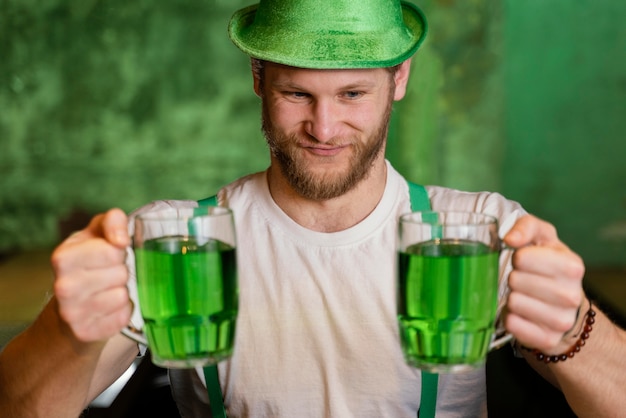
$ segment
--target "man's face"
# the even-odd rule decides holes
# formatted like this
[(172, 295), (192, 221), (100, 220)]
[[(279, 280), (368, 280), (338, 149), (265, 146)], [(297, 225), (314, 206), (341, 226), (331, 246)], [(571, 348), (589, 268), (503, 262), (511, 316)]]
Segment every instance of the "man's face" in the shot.
[(262, 86), (255, 86), (262, 99), (263, 113), (263, 129), (272, 154), (272, 161), (280, 167), (282, 173), (296, 192), (302, 196), (314, 200), (327, 200), (343, 195), (366, 177), (374, 162), (383, 158), (388, 125), (395, 88), (394, 79), (391, 73), (384, 69), (350, 70), (316, 70), (302, 69), (267, 63), (265, 69)]

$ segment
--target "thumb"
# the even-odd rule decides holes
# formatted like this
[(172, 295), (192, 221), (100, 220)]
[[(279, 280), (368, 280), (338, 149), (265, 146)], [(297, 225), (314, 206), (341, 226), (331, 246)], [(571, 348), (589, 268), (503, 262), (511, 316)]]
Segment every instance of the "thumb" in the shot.
[(564, 247), (557, 234), (556, 229), (553, 225), (532, 215), (528, 214), (520, 218), (503, 238), (504, 242), (509, 246), (515, 248), (519, 248), (529, 245), (548, 246), (558, 248)]
[(128, 218), (124, 211), (118, 208), (114, 208), (93, 218), (90, 223), (87, 229), (92, 235), (102, 237), (110, 243), (120, 248), (124, 248), (130, 245), (130, 238), (128, 230)]

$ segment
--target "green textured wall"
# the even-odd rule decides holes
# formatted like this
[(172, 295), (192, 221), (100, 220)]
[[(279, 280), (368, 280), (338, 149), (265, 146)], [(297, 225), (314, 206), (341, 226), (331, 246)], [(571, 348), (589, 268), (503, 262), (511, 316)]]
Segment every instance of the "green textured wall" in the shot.
[(503, 174), (503, 192), (524, 203), (528, 209), (555, 223), (563, 240), (584, 256), (589, 265), (626, 265), (626, 24), (626, 2), (615, 0), (590, 0), (573, 2), (566, 0), (527, 0), (522, 2), (509, 0), (507, 16), (506, 103), (507, 112), (506, 131), (506, 156)]
[(226, 34), (227, 17), (244, 1), (193, 1), (49, 0), (43, 2), (11, 0), (0, 3), (0, 249), (45, 245), (55, 241), (59, 233), (58, 223), (75, 212), (94, 213), (114, 205), (129, 210), (151, 200), (163, 198), (200, 198), (213, 193), (218, 186), (248, 172), (263, 169), (267, 160), (264, 142), (258, 127), (258, 100), (252, 93), (247, 59), (232, 46)]
[(412, 180), (469, 190), (494, 190), (522, 203), (531, 212), (555, 224), (562, 239), (584, 257), (589, 266), (626, 266), (626, 70), (626, 2), (614, 0), (593, 0), (574, 2), (567, 0), (502, 0), (442, 0), (420, 2), (430, 21), (430, 33), (427, 43), (414, 60), (413, 78), (407, 100), (398, 106), (390, 156)]
[(466, 190), (499, 190), (501, 186), (501, 167), (503, 159), (504, 131), (504, 43), (503, 39), (504, 5), (498, 0), (440, 0), (417, 2), (424, 11), (429, 20), (429, 34), (423, 47), (413, 59), (412, 77), (406, 99), (396, 106), (395, 137), (391, 141), (389, 157), (410, 179), (425, 184), (439, 184)]
[[(235, 0), (106, 1), (93, 0), (0, 0), (0, 251), (51, 245), (58, 240), (63, 220), (76, 213), (91, 214), (117, 205), (128, 211), (150, 200), (165, 198), (200, 198), (213, 193), (220, 184), (267, 166), (267, 151), (259, 129), (259, 100), (252, 94), (247, 59), (227, 40), (226, 27), (229, 14), (249, 1)], [(566, 0), (415, 0), (424, 9), (430, 24), (430, 35), (415, 59), (407, 98), (396, 106), (388, 156), (411, 180), (471, 190), (497, 190), (524, 203), (529, 210), (557, 224), (564, 239), (594, 264), (625, 264), (626, 219), (624, 119), (625, 79), (625, 2), (600, 0), (573, 2)]]

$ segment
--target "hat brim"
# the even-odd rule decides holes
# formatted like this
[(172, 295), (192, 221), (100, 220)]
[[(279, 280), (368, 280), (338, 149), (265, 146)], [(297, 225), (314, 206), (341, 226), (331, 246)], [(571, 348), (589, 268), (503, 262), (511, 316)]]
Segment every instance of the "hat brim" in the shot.
[(272, 27), (253, 26), (258, 4), (237, 11), (232, 17), (229, 24), (229, 35), (234, 44), (245, 53), (255, 58), (295, 67), (319, 69), (375, 68), (394, 66), (411, 57), (421, 45), (427, 33), (427, 25), (425, 17), (418, 7), (408, 2), (401, 2), (404, 23), (405, 27), (397, 28), (383, 32), (352, 32), (344, 31), (340, 33), (321, 30), (316, 30), (296, 34)]

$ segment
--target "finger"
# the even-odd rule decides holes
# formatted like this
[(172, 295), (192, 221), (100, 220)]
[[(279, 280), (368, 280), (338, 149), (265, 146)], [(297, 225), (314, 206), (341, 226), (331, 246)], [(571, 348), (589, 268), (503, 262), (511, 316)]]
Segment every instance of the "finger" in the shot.
[[(112, 309), (100, 312), (99, 314), (88, 317), (83, 321), (74, 324), (72, 329), (76, 337), (84, 341), (96, 341), (110, 338), (117, 334), (129, 323), (132, 312), (132, 306), (127, 297), (125, 300), (118, 305), (108, 305)], [(103, 295), (103, 299), (110, 301), (118, 298), (111, 295)]]
[(62, 316), (68, 323), (79, 324), (90, 321), (96, 318), (108, 315), (124, 307), (129, 303), (129, 296), (126, 288), (120, 287), (109, 289), (90, 295), (90, 297), (80, 300), (73, 299), (66, 302), (61, 296), (57, 295), (59, 302), (60, 311)]
[(567, 309), (578, 308), (582, 300), (581, 284), (577, 282), (571, 281), (565, 282), (561, 280), (549, 278), (523, 271), (517, 270), (513, 270), (509, 276), (508, 283), (512, 293), (519, 292), (547, 304)]
[(560, 248), (532, 245), (515, 250), (513, 255), (512, 262), (514, 269), (530, 273), (558, 279), (558, 278), (581, 280), (584, 274), (584, 265), (580, 257), (565, 247)]
[(520, 292), (512, 292), (509, 296), (507, 304), (508, 313), (516, 315), (521, 318), (534, 324), (542, 329), (545, 334), (554, 334), (553, 338), (560, 340), (565, 332), (571, 329), (576, 320), (576, 313), (578, 306), (563, 306), (547, 303), (541, 300)]
[(115, 208), (110, 210), (106, 213), (101, 225), (103, 229), (104, 235), (107, 241), (120, 248), (124, 248), (130, 245), (130, 237), (128, 231), (128, 216), (120, 209)]
[(130, 302), (128, 292), (125, 287), (117, 287), (102, 291), (92, 295), (88, 299), (80, 301), (74, 300), (64, 300), (57, 296), (59, 311), (60, 316), (71, 328), (78, 338), (89, 341), (107, 338), (120, 331), (129, 321), (132, 311), (132, 306)]
[(514, 335), (517, 341), (524, 346), (536, 348), (541, 351), (548, 351), (559, 344), (561, 337), (559, 334), (546, 332), (545, 328), (523, 317), (513, 313), (507, 313), (504, 320), (504, 324), (507, 331)]
[(123, 264), (117, 264), (105, 268), (95, 269), (84, 269), (77, 273), (69, 275), (62, 275), (58, 277), (54, 284), (54, 291), (58, 299), (63, 302), (68, 301), (74, 304), (88, 304), (88, 301), (96, 294), (117, 288), (121, 288), (126, 289), (128, 277), (128, 272), (127, 267)]
[(113, 208), (106, 212), (94, 216), (90, 221), (86, 228), (71, 235), (67, 242), (73, 244), (77, 242), (82, 242), (89, 239), (100, 238), (105, 240), (111, 244), (121, 248), (130, 245), (130, 237), (128, 231), (128, 217), (121, 209)]
[(97, 215), (93, 218), (87, 227), (86, 232), (90, 234), (91, 237), (98, 238), (103, 238), (113, 245), (123, 248), (130, 244), (130, 238), (128, 232), (128, 219), (126, 215), (121, 209), (113, 208), (103, 214)]
[(82, 271), (94, 270), (117, 265), (124, 265), (126, 257), (126, 250), (110, 244), (106, 240), (99, 238), (78, 242), (74, 242), (64, 243), (53, 252), (51, 258), (51, 262), (58, 278), (68, 275), (73, 275), (78, 274)]
[(514, 248), (519, 248), (530, 245), (552, 246), (555, 248), (567, 248), (558, 238), (555, 226), (532, 215), (525, 215), (518, 220), (505, 236), (503, 239), (506, 244)]

